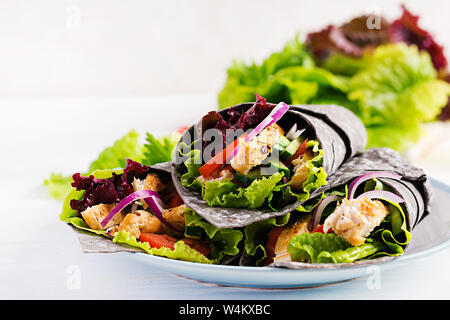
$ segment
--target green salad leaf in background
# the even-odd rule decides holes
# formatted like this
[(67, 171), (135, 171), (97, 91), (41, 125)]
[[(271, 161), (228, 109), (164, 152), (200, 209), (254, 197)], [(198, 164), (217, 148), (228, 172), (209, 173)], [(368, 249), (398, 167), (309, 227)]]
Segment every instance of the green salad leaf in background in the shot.
[[(126, 165), (126, 159), (130, 159), (144, 164), (150, 166), (162, 162), (171, 161), (174, 150), (181, 134), (177, 132), (162, 137), (157, 139), (149, 133), (146, 134), (146, 143), (142, 144), (139, 141), (139, 135), (136, 130), (132, 130), (114, 142), (112, 146), (105, 148), (99, 155), (97, 159), (90, 164), (89, 169), (82, 175), (88, 175), (93, 172), (98, 170), (113, 169), (120, 168), (124, 169)], [(65, 176), (59, 173), (53, 173), (43, 182), (47, 188), (50, 196), (58, 200), (63, 200), (69, 191), (71, 190), (72, 176)]]
[(402, 6), (403, 14), (400, 18), (390, 23), (383, 17), (381, 29), (377, 30), (369, 30), (366, 25), (367, 16), (358, 17), (340, 26), (331, 25), (318, 32), (309, 33), (303, 42), (297, 37), (289, 42), (278, 52), (273, 53), (259, 64), (234, 61), (227, 71), (227, 78), (224, 86), (218, 95), (218, 104), (220, 109), (245, 102), (253, 101), (255, 93), (266, 97), (268, 102), (275, 103), (284, 102), (290, 104), (335, 104), (343, 106), (354, 112), (362, 121), (367, 129), (369, 138), (367, 147), (389, 147), (400, 152), (405, 151), (418, 141), (422, 133), (422, 124), (442, 118), (442, 113), (449, 108), (450, 85), (446, 59), (441, 46), (435, 42), (431, 34), (418, 26), (418, 18)]

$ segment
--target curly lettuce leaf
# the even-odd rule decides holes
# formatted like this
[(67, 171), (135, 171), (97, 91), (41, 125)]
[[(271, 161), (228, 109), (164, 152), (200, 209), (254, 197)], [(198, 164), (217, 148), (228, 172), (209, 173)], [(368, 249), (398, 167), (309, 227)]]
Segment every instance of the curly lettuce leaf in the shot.
[(44, 184), (47, 188), (49, 195), (53, 198), (59, 200), (63, 200), (71, 188), (70, 184), (74, 181), (73, 180), (71, 176), (63, 176), (62, 174), (56, 173), (51, 173), (50, 177), (46, 179), (45, 178)]
[[(408, 229), (406, 216), (401, 205), (383, 199), (388, 204), (390, 214), (384, 219), (380, 225), (374, 229), (366, 240), (364, 244), (355, 247), (350, 245), (347, 241), (335, 234), (309, 233), (298, 235), (292, 238), (288, 246), (288, 251), (291, 255), (293, 261), (320, 263), (346, 263), (364, 259), (370, 259), (383, 256), (398, 256), (404, 254), (404, 249), (411, 239), (412, 235)], [(374, 179), (367, 182), (364, 190), (382, 190), (386, 188), (380, 181)], [(341, 195), (345, 195), (348, 192), (343, 193), (336, 190), (334, 191)], [(317, 205), (317, 200), (313, 202)]]
[[(127, 158), (140, 162), (142, 160), (143, 154), (142, 146), (139, 142), (139, 134), (134, 130), (132, 130), (122, 137), (114, 142), (112, 146), (108, 147), (101, 152), (96, 160), (91, 163), (87, 171), (88, 172), (82, 175), (88, 175), (89, 172), (106, 169), (125, 168)], [(50, 196), (58, 200), (63, 200), (67, 194), (71, 189), (72, 177), (59, 174), (52, 173), (49, 178), (44, 181), (44, 184), (48, 189)]]
[(228, 77), (225, 85), (219, 94), (218, 99), (219, 108), (225, 108), (239, 103), (253, 101), (255, 92), (257, 92), (272, 102), (273, 94), (268, 94), (273, 80), (272, 77), (278, 71), (291, 66), (296, 66), (313, 67), (314, 63), (312, 57), (306, 49), (304, 44), (297, 38), (287, 43), (281, 51), (273, 53), (260, 64), (253, 63), (248, 65), (244, 63), (235, 61), (233, 63), (227, 71)]
[[(60, 220), (69, 223), (71, 223), (70, 219), (79, 215), (76, 210), (72, 209), (70, 204), (72, 200), (82, 200), (85, 191), (78, 191), (74, 188), (70, 187), (69, 191), (64, 199), (62, 212), (60, 214)], [(91, 173), (95, 179), (107, 179), (112, 177), (114, 173), (118, 175), (123, 173), (123, 169), (107, 169), (103, 170), (97, 170)]]
[(370, 59), (366, 59), (366, 67), (354, 75), (350, 81), (350, 89), (347, 97), (358, 104), (357, 114), (361, 119), (367, 128), (369, 137), (368, 147), (389, 147), (401, 151), (420, 138), (421, 123), (434, 120), (446, 104), (450, 93), (450, 85), (444, 81), (437, 79), (437, 75), (429, 55), (424, 51), (420, 52), (415, 46), (408, 46), (402, 43), (396, 43), (377, 47)]
[(356, 247), (351, 246), (347, 241), (334, 234), (312, 233), (304, 233), (295, 236), (291, 239), (288, 245), (288, 251), (293, 261), (319, 263), (348, 263), (368, 257), (374, 254), (385, 247), (381, 242), (367, 240), (366, 243)]
[[(311, 149), (315, 154), (314, 158), (306, 162), (306, 166), (309, 171), (308, 177), (303, 184), (303, 190), (301, 191), (293, 190), (290, 185), (290, 182), (276, 186), (272, 194), (269, 199), (269, 205), (274, 211), (280, 204), (287, 203), (291, 203), (295, 201), (299, 201), (303, 202), (309, 199), (311, 191), (315, 190), (327, 184), (327, 175), (322, 166), (324, 153), (322, 149), (320, 149), (319, 142), (315, 140), (311, 140), (306, 143), (306, 148)], [(305, 211), (304, 207), (301, 205), (296, 209), (299, 211)]]
[(201, 263), (210, 264), (214, 262), (209, 259), (180, 240), (174, 246), (174, 250), (164, 247), (158, 248), (154, 248), (150, 247), (149, 243), (145, 242), (141, 242), (127, 232), (122, 230), (116, 233), (112, 241), (115, 243), (125, 244), (142, 250), (151, 255), (161, 256), (172, 259)]
[(92, 172), (96, 170), (108, 169), (121, 168), (125, 168), (127, 158), (131, 159), (138, 162), (142, 161), (143, 153), (142, 146), (139, 142), (139, 134), (135, 130), (131, 130), (131, 131), (118, 140), (114, 142), (114, 144), (101, 152), (97, 159), (90, 164), (88, 171)]
[(239, 250), (238, 245), (243, 238), (243, 234), (240, 230), (228, 228), (226, 229), (220, 229), (216, 227), (209, 223), (191, 209), (187, 209), (185, 213), (186, 226), (193, 226), (200, 227), (204, 230), (206, 235), (209, 239), (210, 244), (211, 248), (211, 254), (215, 261), (219, 261), (226, 255), (230, 256), (234, 256), (239, 254)]
[(248, 187), (241, 187), (227, 179), (220, 181), (206, 181), (202, 190), (202, 198), (211, 206), (229, 207), (254, 209), (261, 207), (264, 203), (271, 195), (275, 187), (283, 178), (284, 174), (278, 172), (270, 176), (254, 180)]
[(283, 226), (287, 224), (290, 217), (290, 213), (283, 216), (271, 218), (267, 220), (256, 222), (245, 227), (244, 231), (245, 237), (244, 247), (248, 255), (256, 257), (256, 265), (262, 265), (264, 261), (267, 256), (266, 248), (265, 247), (268, 235), (271, 229), (276, 226)]
[(149, 133), (146, 134), (146, 142), (143, 147), (143, 155), (142, 164), (149, 166), (159, 163), (170, 161), (172, 160), (173, 153), (179, 140), (181, 137), (180, 133), (175, 132), (166, 136), (157, 139)]

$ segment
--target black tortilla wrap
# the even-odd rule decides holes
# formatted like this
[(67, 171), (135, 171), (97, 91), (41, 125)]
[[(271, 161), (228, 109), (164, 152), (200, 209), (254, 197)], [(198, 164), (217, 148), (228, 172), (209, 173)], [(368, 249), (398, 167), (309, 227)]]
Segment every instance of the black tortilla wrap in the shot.
[(158, 163), (150, 166), (150, 168), (158, 172), (171, 173), (172, 166), (172, 162), (171, 161), (167, 161), (169, 162)]
[(348, 147), (347, 146), (348, 153), (345, 158), (352, 157), (363, 150), (367, 143), (368, 137), (367, 132), (363, 124), (356, 115), (346, 108), (336, 105), (293, 105), (290, 109), (298, 110), (303, 113), (308, 114), (321, 119), (334, 128), (340, 135)]
[(324, 151), (323, 166), (325, 172), (329, 175), (336, 171), (345, 160), (346, 160), (347, 146), (339, 134), (329, 125), (324, 121), (307, 114), (302, 113), (298, 111), (291, 111), (299, 114), (297, 115), (306, 121), (311, 127), (315, 137), (319, 141), (321, 149)]
[[(339, 125), (334, 121), (326, 120), (327, 110), (321, 110), (319, 117), (311, 111), (305, 112), (297, 108), (292, 108), (277, 122), (286, 132), (297, 122), (297, 129), (305, 129), (304, 135), (310, 139), (318, 140), (324, 153), (323, 167), (327, 175), (331, 175), (354, 153), (363, 151), (368, 137), (364, 127), (358, 118), (353, 115), (347, 115), (349, 110), (342, 108), (347, 116), (342, 118)], [(185, 131), (179, 142), (173, 160), (174, 164), (172, 172), (172, 176), (175, 188), (187, 206), (195, 211), (206, 220), (218, 228), (232, 228), (243, 227), (253, 223), (284, 215), (296, 209), (302, 202), (298, 201), (294, 203), (287, 205), (277, 212), (267, 208), (255, 209), (210, 207), (202, 197), (200, 192), (196, 192), (182, 185), (180, 181), (181, 177), (186, 171), (184, 162), (189, 158), (179, 152), (181, 145), (184, 141), (193, 142), (194, 133), (202, 132), (202, 127), (210, 125), (201, 120)], [(226, 120), (231, 109), (244, 112), (252, 107), (255, 103), (243, 103), (217, 112)], [(352, 126), (362, 131), (358, 134), (343, 134)], [(329, 119), (338, 119), (334, 115), (335, 111), (332, 107), (330, 113)], [(201, 149), (201, 143), (196, 143), (195, 149)]]
[(411, 230), (425, 217), (429, 214), (431, 202), (431, 188), (426, 175), (422, 169), (418, 168), (413, 165), (394, 150), (387, 148), (373, 148), (365, 151), (357, 155), (345, 163), (332, 175), (328, 179), (328, 184), (320, 189), (314, 191), (310, 198), (311, 199), (318, 196), (322, 193), (350, 183), (354, 179), (365, 174), (375, 171), (386, 171), (396, 173), (402, 177), (400, 181), (389, 178), (385, 178), (379, 179), (396, 192), (399, 195), (403, 197), (406, 202), (406, 207), (409, 220), (409, 229)]

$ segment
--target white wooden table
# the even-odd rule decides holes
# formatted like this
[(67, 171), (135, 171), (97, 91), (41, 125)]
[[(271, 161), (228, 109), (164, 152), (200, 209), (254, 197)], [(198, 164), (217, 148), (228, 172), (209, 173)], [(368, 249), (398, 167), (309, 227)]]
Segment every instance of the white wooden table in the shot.
[[(125, 253), (109, 254), (83, 254), (74, 232), (58, 219), (61, 203), (49, 198), (42, 184), (44, 179), (53, 171), (69, 174), (84, 170), (103, 148), (133, 128), (139, 131), (144, 139), (144, 133), (148, 131), (158, 136), (171, 132), (176, 127), (193, 122), (208, 110), (215, 108), (215, 98), (212, 94), (168, 97), (59, 99), (0, 100), (1, 115), (0, 120), (0, 164), (2, 169), (0, 189), (1, 210), (0, 255), (0, 299), (241, 299), (450, 299), (450, 249), (446, 249), (406, 265), (381, 273), (379, 287), (368, 285), (367, 279), (360, 279), (339, 284), (316, 288), (288, 290), (268, 290), (222, 287), (181, 278), (136, 262)], [(450, 185), (450, 171), (434, 170), (440, 179)]]

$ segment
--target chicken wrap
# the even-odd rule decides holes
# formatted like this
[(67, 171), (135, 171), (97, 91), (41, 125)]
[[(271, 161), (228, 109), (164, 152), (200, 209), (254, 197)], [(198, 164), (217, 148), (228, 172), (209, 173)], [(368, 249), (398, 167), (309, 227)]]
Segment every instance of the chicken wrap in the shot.
[(361, 260), (371, 260), (381, 257), (395, 257), (403, 254), (412, 237), (412, 229), (430, 213), (431, 190), (427, 177), (421, 169), (415, 167), (393, 150), (385, 148), (368, 149), (345, 163), (329, 178), (327, 185), (315, 191), (307, 202), (303, 204), (304, 213), (296, 211), (281, 217), (255, 223), (245, 228), (245, 250), (241, 263), (247, 265), (269, 265), (277, 267), (304, 268), (307, 264), (328, 263), (351, 263)]
[(256, 103), (243, 103), (218, 112), (211, 111), (185, 132), (179, 142), (173, 159), (174, 165), (172, 173), (174, 185), (184, 202), (208, 222), (219, 228), (233, 228), (244, 227), (252, 223), (284, 215), (295, 210), (310, 198), (311, 193), (327, 184), (327, 177), (337, 170), (345, 161), (364, 149), (367, 141), (367, 134), (364, 127), (358, 118), (347, 109), (337, 106), (289, 106), (283, 103), (276, 105), (267, 103), (265, 99), (257, 95)]
[(175, 259), (201, 263), (228, 263), (241, 252), (237, 246), (243, 238), (243, 233), (238, 230), (216, 228), (202, 219), (184, 204), (174, 188), (170, 173), (171, 163), (167, 162), (149, 166), (127, 159), (126, 169), (94, 171), (90, 176), (83, 176), (78, 173), (73, 175), (72, 190), (67, 194), (60, 217), (61, 220), (71, 225), (79, 232), (93, 234), (88, 243), (103, 247), (104, 240), (97, 236), (111, 239), (113, 243), (130, 248), (134, 251), (143, 251), (150, 254)]

